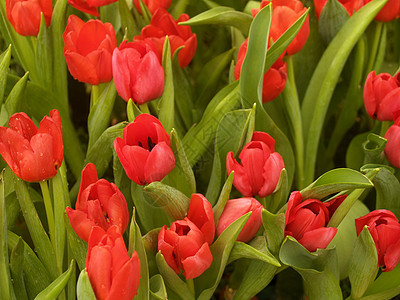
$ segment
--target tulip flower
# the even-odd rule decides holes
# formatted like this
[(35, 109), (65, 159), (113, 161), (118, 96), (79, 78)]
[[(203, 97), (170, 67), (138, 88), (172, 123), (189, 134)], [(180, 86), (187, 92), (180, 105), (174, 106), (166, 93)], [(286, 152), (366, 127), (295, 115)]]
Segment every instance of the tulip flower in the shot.
[(197, 46), (197, 35), (192, 33), (190, 26), (178, 25), (179, 22), (183, 22), (189, 20), (189, 16), (186, 14), (181, 14), (176, 22), (171, 15), (163, 8), (159, 8), (154, 14), (149, 25), (145, 26), (141, 31), (141, 35), (135, 37), (135, 40), (151, 39), (157, 46), (158, 51), (158, 55), (161, 59), (165, 37), (168, 36), (171, 47), (171, 56), (178, 48), (183, 47), (178, 54), (180, 66), (182, 68), (188, 65), (194, 56)]
[(112, 81), (112, 52), (117, 46), (116, 36), (113, 26), (109, 23), (103, 23), (99, 20), (90, 20), (86, 23), (74, 15), (70, 15), (66, 29), (63, 34), (64, 44), (64, 53), (68, 68), (72, 76), (79, 81), (95, 85), (102, 83)]
[(9, 128), (5, 127), (0, 127), (0, 153), (2, 157), (14, 173), (23, 180), (31, 182), (36, 182), (49, 179), (55, 176), (62, 162), (64, 153), (63, 148), (61, 116), (58, 111), (54, 109), (49, 113), (51, 117), (45, 116), (37, 128), (33, 121), (23, 112), (12, 115), (9, 121)]
[(131, 99), (136, 103), (140, 105), (154, 99), (158, 98), (162, 95), (164, 87), (164, 70), (156, 53), (157, 49), (154, 43), (147, 39), (146, 41), (122, 42), (120, 46), (114, 50), (112, 58), (113, 77), (118, 94), (127, 102)]
[(201, 194), (192, 194), (190, 201), (190, 205), (188, 215), (188, 219), (196, 225), (200, 230), (202, 232), (207, 243), (211, 245), (214, 239), (215, 231), (215, 226), (213, 210), (211, 205), (209, 201)]
[(240, 198), (236, 199), (228, 200), (220, 217), (217, 227), (217, 236), (221, 235), (224, 230), (235, 221), (242, 216), (249, 212), (253, 212), (242, 229), (236, 241), (246, 242), (250, 241), (256, 234), (261, 226), (262, 223), (261, 214), (263, 207), (256, 199), (252, 198)]
[(142, 114), (135, 118), (134, 122), (127, 125), (123, 131), (123, 139), (117, 137), (114, 142), (115, 149), (121, 163), (125, 170), (128, 177), (133, 181), (140, 185), (162, 180), (175, 166), (175, 158), (170, 146), (170, 138), (158, 119), (148, 114)]
[(399, 111), (395, 113), (395, 121), (393, 125), (388, 129), (385, 135), (385, 139), (387, 139), (387, 143), (384, 150), (387, 159), (391, 164), (397, 168), (400, 168), (400, 157), (399, 153), (400, 145), (400, 111)]
[[(338, 0), (338, 1), (346, 10), (349, 16), (352, 16), (355, 11), (356, 11), (364, 5), (364, 0)], [(314, 0), (314, 3), (316, 15), (318, 19), (319, 19), (323, 9), (328, 1), (329, 0)]]
[(88, 13), (94, 16), (100, 16), (97, 8), (103, 6), (108, 5), (117, 1), (118, 0), (68, 0), (68, 4), (75, 8), (76, 9), (86, 13)]
[(382, 209), (373, 211), (362, 217), (355, 220), (357, 234), (358, 236), (366, 225), (375, 243), (378, 256), (378, 266), (382, 266), (382, 270), (387, 272), (393, 270), (400, 261), (400, 225), (398, 220), (392, 212), (387, 210)]
[(363, 95), (365, 107), (367, 112), (371, 118), (381, 121), (392, 121), (394, 112), (400, 109), (400, 83), (398, 77), (399, 73), (394, 77), (387, 73), (383, 73), (376, 75), (375, 71), (371, 71), (366, 80), (364, 87)]
[[(153, 14), (155, 13), (158, 8), (168, 9), (171, 4), (171, 0), (142, 0), (142, 1), (147, 7), (149, 11)], [(142, 13), (140, 6), (139, 1), (140, 0), (133, 0), (133, 2), (136, 8), (141, 15)]]
[(99, 226), (105, 231), (115, 224), (122, 235), (128, 225), (129, 221), (129, 214), (127, 204), (124, 196), (115, 184), (109, 182), (104, 179), (98, 179), (96, 168), (94, 164), (90, 163), (82, 170), (81, 183), (75, 210), (67, 207), (67, 213), (72, 227), (79, 237), (85, 241), (89, 241), (89, 235), (93, 226)]
[(43, 14), (47, 26), (49, 26), (51, 21), (52, 13), (53, 9), (51, 0), (43, 0), (39, 1), (35, 0), (6, 0), (6, 9), (7, 17), (9, 21), (17, 33), (24, 36), (37, 36), (39, 32), (40, 28), (41, 18), (41, 14)]
[(135, 250), (130, 259), (122, 236), (117, 226), (112, 226), (106, 231), (96, 225), (92, 230), (89, 240), (86, 264), (86, 268), (90, 282), (95, 293), (97, 299), (102, 300), (110, 300), (114, 299), (123, 300), (132, 300), (137, 293), (140, 279), (140, 263), (137, 252)]
[[(375, 20), (383, 22), (389, 22), (399, 17), (400, 11), (400, 1), (398, 0), (389, 0), (385, 5), (379, 12), (375, 17)], [(365, 5), (371, 1), (372, 0), (364, 0), (364, 4), (362, 5)]]
[[(303, 201), (302, 195), (297, 190), (290, 195), (285, 216), (285, 235), (289, 235), (292, 236), (309, 251), (313, 252), (317, 250), (317, 248), (324, 249), (329, 244), (336, 234), (338, 228), (326, 227), (330, 219), (330, 215), (332, 215), (334, 211), (345, 198), (333, 199), (334, 203), (323, 203), (317, 199), (308, 199)], [(327, 208), (331, 205), (331, 209)]]
[(275, 141), (271, 136), (263, 132), (254, 132), (251, 142), (245, 145), (239, 156), (241, 163), (237, 162), (233, 155), (232, 151), (227, 154), (226, 167), (229, 175), (233, 170), (234, 172), (233, 184), (240, 193), (247, 197), (251, 197), (257, 195), (261, 197), (265, 197), (273, 193), (279, 181), (281, 172), (284, 167), (284, 163), (280, 154), (274, 151), (274, 147)]
[(158, 249), (163, 255), (168, 265), (179, 275), (183, 270), (183, 274), (187, 280), (195, 278), (201, 275), (204, 271), (210, 267), (213, 259), (209, 246), (203, 234), (197, 226), (187, 218), (176, 221), (172, 223), (169, 230), (165, 224), (161, 230), (158, 237)]

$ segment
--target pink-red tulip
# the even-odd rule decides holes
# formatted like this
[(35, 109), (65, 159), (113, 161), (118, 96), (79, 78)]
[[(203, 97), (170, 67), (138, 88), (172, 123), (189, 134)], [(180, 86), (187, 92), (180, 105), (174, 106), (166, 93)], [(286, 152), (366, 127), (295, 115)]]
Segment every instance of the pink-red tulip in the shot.
[(67, 207), (67, 213), (72, 227), (79, 237), (85, 241), (89, 241), (89, 236), (93, 226), (99, 226), (105, 231), (115, 224), (122, 235), (129, 223), (129, 214), (127, 204), (124, 196), (115, 184), (109, 182), (104, 179), (98, 179), (96, 168), (94, 164), (90, 163), (82, 170), (81, 183), (75, 210)]
[(102, 228), (95, 226), (90, 234), (86, 265), (86, 270), (97, 299), (102, 300), (111, 300), (115, 299), (122, 300), (132, 300), (136, 294), (138, 289), (140, 278), (140, 261), (135, 250), (130, 259), (122, 236), (119, 230), (116, 226), (112, 226), (105, 232)]
[(170, 146), (170, 138), (158, 119), (148, 114), (141, 114), (131, 123), (126, 126), (123, 131), (123, 138), (116, 138), (114, 142), (115, 149), (121, 163), (125, 170), (128, 177), (133, 181), (141, 185), (155, 181), (161, 181), (175, 166), (175, 158)]
[(284, 163), (280, 154), (274, 151), (274, 147), (275, 141), (271, 136), (263, 132), (254, 132), (251, 142), (245, 145), (239, 156), (240, 162), (237, 162), (233, 155), (233, 152), (229, 152), (227, 155), (226, 165), (228, 174), (234, 171), (233, 184), (240, 193), (247, 197), (256, 196), (265, 197), (273, 193), (279, 181), (281, 172), (284, 167)]
[[(331, 200), (335, 202), (329, 204), (323, 203), (317, 199), (308, 199), (303, 201), (302, 195), (299, 192), (295, 191), (290, 196), (285, 216), (285, 235), (289, 235), (293, 237), (308, 250), (311, 252), (317, 251), (317, 247), (324, 250), (334, 237), (338, 228), (326, 227), (330, 219), (330, 216), (345, 198), (342, 198)], [(331, 205), (330, 209), (327, 208)]]
[[(168, 9), (171, 4), (171, 0), (142, 0), (142, 1), (147, 7), (152, 14), (154, 14), (158, 8)], [(139, 2), (139, 0), (133, 0), (133, 2), (136, 8), (140, 14), (142, 14)]]
[(187, 280), (195, 278), (201, 275), (204, 271), (210, 267), (213, 259), (209, 246), (203, 234), (197, 226), (187, 218), (176, 221), (171, 224), (170, 229), (169, 230), (165, 224), (161, 230), (158, 237), (158, 249), (163, 255), (168, 265), (179, 275), (183, 270), (183, 274)]
[(119, 47), (115, 49), (112, 58), (113, 77), (118, 94), (127, 102), (131, 99), (136, 103), (140, 105), (161, 96), (164, 89), (164, 71), (157, 54), (157, 49), (154, 43), (150, 40), (130, 42), (124, 41)]
[(399, 73), (394, 77), (387, 73), (383, 73), (376, 75), (375, 70), (369, 73), (364, 86), (363, 96), (365, 107), (367, 112), (371, 118), (381, 121), (393, 121), (393, 113), (400, 109), (400, 90)]
[(390, 211), (382, 209), (373, 211), (363, 217), (359, 218), (355, 220), (356, 227), (358, 235), (363, 230), (364, 226), (368, 226), (368, 229), (375, 243), (378, 256), (378, 266), (382, 266), (383, 271), (392, 271), (400, 261), (400, 225), (398, 220), (394, 214)]
[(196, 35), (192, 33), (190, 26), (178, 25), (179, 22), (183, 22), (189, 20), (189, 16), (187, 14), (183, 14), (175, 21), (171, 15), (163, 8), (159, 8), (154, 14), (151, 20), (151, 23), (143, 28), (140, 36), (136, 36), (135, 40), (151, 39), (157, 46), (159, 59), (160, 57), (161, 59), (165, 37), (168, 36), (171, 47), (171, 54), (173, 54), (176, 50), (182, 46), (184, 46), (178, 54), (179, 63), (182, 68), (188, 65), (192, 59), (196, 51), (197, 45), (197, 40)]
[(250, 241), (255, 235), (258, 231), (262, 223), (261, 214), (263, 207), (256, 199), (252, 198), (239, 198), (237, 199), (228, 200), (218, 222), (217, 229), (217, 236), (221, 235), (224, 230), (231, 224), (239, 218), (249, 212), (253, 212), (242, 229), (236, 241), (246, 242)]
[(386, 140), (387, 138), (387, 143), (385, 147), (385, 154), (387, 159), (391, 164), (397, 168), (400, 168), (400, 151), (399, 153), (400, 145), (400, 111), (398, 111), (395, 115), (395, 121), (393, 125), (388, 129), (385, 135)]
[(99, 20), (90, 20), (86, 23), (74, 15), (70, 15), (66, 29), (63, 35), (64, 43), (64, 53), (68, 68), (72, 76), (79, 81), (95, 85), (102, 83), (112, 81), (112, 55), (113, 51), (117, 46), (116, 36), (113, 26), (109, 23), (103, 23)]
[(58, 110), (53, 109), (50, 113), (50, 117), (46, 116), (44, 117), (37, 128), (33, 121), (24, 113), (15, 113), (9, 120), (9, 128), (5, 127), (0, 127), (0, 153), (7, 164), (16, 175), (23, 180), (31, 182), (46, 180), (55, 176), (62, 162), (64, 153), (63, 150), (62, 129), (61, 118)]
[(53, 9), (51, 0), (6, 0), (6, 9), (7, 17), (9, 21), (17, 33), (24, 36), (35, 36), (39, 33), (41, 18), (41, 13), (44, 16), (47, 26), (49, 26), (51, 21), (52, 13)]
[(196, 225), (200, 230), (203, 234), (206, 242), (211, 245), (214, 239), (215, 231), (215, 226), (213, 210), (211, 205), (209, 201), (201, 194), (192, 194), (190, 201), (190, 205), (188, 215), (188, 219)]
[[(352, 16), (355, 11), (356, 11), (363, 6), (364, 2), (364, 0), (338, 0), (338, 1), (346, 10), (350, 17), (351, 16)], [(318, 19), (319, 19), (323, 9), (325, 6), (328, 0), (314, 0), (315, 11)]]

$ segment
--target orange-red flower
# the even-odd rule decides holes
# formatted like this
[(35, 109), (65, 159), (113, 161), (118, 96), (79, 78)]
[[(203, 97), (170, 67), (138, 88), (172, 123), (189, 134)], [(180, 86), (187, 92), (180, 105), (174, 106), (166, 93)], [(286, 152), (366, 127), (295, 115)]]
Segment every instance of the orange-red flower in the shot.
[[(158, 8), (168, 9), (171, 4), (171, 0), (142, 0), (142, 1), (147, 7), (152, 14), (154, 14)], [(139, 4), (139, 0), (133, 0), (133, 2), (136, 8), (140, 14), (142, 14), (141, 9)]]

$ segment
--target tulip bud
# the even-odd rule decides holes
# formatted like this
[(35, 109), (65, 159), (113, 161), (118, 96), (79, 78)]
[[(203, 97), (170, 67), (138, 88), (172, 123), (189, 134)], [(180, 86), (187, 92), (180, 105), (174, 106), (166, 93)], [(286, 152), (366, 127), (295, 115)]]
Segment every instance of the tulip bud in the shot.
[(387, 131), (385, 135), (386, 140), (387, 138), (387, 143), (385, 147), (385, 153), (386, 157), (391, 164), (397, 168), (400, 168), (400, 155), (399, 151), (400, 143), (400, 111), (396, 113), (397, 117), (395, 117), (395, 122)]
[[(158, 8), (168, 9), (171, 4), (171, 0), (142, 0), (142, 1), (147, 7), (149, 11), (153, 14), (155, 13)], [(142, 13), (140, 6), (139, 1), (140, 0), (133, 0), (133, 2), (136, 8), (141, 15)]]
[(129, 214), (127, 204), (124, 196), (115, 184), (109, 182), (104, 179), (98, 179), (95, 164), (88, 163), (82, 172), (81, 183), (75, 210), (67, 207), (67, 214), (70, 220), (71, 225), (74, 230), (81, 239), (88, 241), (90, 232), (93, 226), (99, 226), (105, 231), (115, 224), (122, 235), (128, 225), (129, 221)]
[(255, 235), (258, 231), (262, 223), (261, 214), (263, 207), (256, 199), (252, 198), (240, 198), (238, 199), (228, 200), (218, 222), (217, 229), (217, 236), (221, 235), (224, 230), (231, 224), (239, 218), (247, 213), (251, 211), (252, 213), (238, 236), (237, 241), (246, 242), (250, 241)]
[(99, 20), (90, 20), (85, 24), (81, 19), (74, 15), (70, 15), (66, 29), (63, 35), (64, 45), (64, 53), (68, 68), (72, 76), (79, 81), (95, 85), (102, 83), (112, 81), (112, 52), (117, 46), (116, 37), (113, 26), (109, 23), (103, 23)]
[(23, 180), (31, 182), (36, 182), (49, 179), (55, 176), (59, 167), (60, 167), (63, 159), (63, 147), (61, 118), (58, 110), (53, 109), (50, 113), (50, 117), (46, 116), (44, 117), (37, 128), (32, 120), (24, 113), (15, 113), (9, 120), (9, 128), (5, 127), (0, 127), (0, 154), (14, 173)]

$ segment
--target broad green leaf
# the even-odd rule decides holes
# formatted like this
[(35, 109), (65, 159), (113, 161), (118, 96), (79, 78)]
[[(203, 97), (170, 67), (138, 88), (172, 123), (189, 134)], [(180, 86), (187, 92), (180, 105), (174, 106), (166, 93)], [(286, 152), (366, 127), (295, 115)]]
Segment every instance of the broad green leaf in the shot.
[(247, 34), (249, 30), (251, 23), (253, 19), (252, 16), (245, 13), (236, 11), (230, 7), (218, 6), (219, 7), (212, 8), (194, 17), (187, 21), (178, 23), (181, 25), (191, 25), (189, 26), (198, 25), (213, 24), (222, 25), (233, 26), (239, 29), (243, 34)]
[(364, 163), (364, 153), (362, 144), (366, 141), (369, 134), (370, 133), (366, 132), (355, 136), (351, 141), (347, 149), (346, 156), (346, 166), (349, 168), (356, 169), (354, 170), (359, 170)]
[(167, 292), (166, 289), (163, 278), (160, 274), (157, 274), (150, 278), (150, 291), (151, 299), (154, 300), (167, 300), (168, 298)]
[(215, 225), (216, 224), (218, 224), (219, 219), (223, 211), (227, 201), (229, 200), (230, 194), (232, 187), (233, 179), (234, 175), (234, 171), (232, 171), (230, 175), (228, 177), (223, 187), (217, 202), (213, 208)]
[(39, 71), (40, 80), (41, 80), (40, 84), (45, 87), (49, 87), (52, 86), (53, 72), (52, 67), (52, 54), (53, 56), (51, 42), (45, 19), (43, 13), (41, 13), (40, 29), (37, 38), (36, 42), (35, 55), (35, 61), (37, 68)]
[(385, 158), (384, 153), (384, 149), (386, 145), (387, 141), (386, 139), (380, 136), (373, 133), (369, 133), (371, 134), (368, 134), (367, 139), (363, 144), (364, 156), (364, 164), (381, 164), (383, 163)]
[(189, 3), (189, 0), (177, 0), (176, 2), (175, 0), (174, 6), (173, 6), (171, 14), (174, 18), (174, 19), (178, 19), (181, 14), (186, 12), (187, 10), (186, 8)]
[(2, 105), (7, 80), (7, 76), (9, 69), (11, 57), (11, 46), (10, 44), (6, 51), (2, 54), (2, 58), (0, 62), (0, 102)]
[(396, 296), (400, 293), (400, 264), (398, 264), (392, 271), (388, 272), (382, 272), (378, 277), (368, 288), (364, 295), (361, 299), (366, 300), (382, 300), (391, 299)]
[(146, 24), (150, 24), (150, 23), (152, 16), (151, 12), (150, 12), (145, 3), (141, 0), (139, 0), (139, 3), (143, 18), (144, 18)]
[(351, 285), (351, 298), (360, 298), (364, 293), (367, 289), (369, 285), (373, 282), (377, 274), (378, 270), (378, 256), (375, 244), (373, 239), (369, 231), (366, 225), (358, 237), (355, 245), (353, 251), (352, 257), (350, 261), (349, 268), (349, 277)]
[(22, 102), (24, 101), (27, 91), (26, 90), (29, 73), (27, 72), (15, 85), (12, 89), (8, 95), (8, 96), (5, 101), (5, 107), (7, 111), (9, 117), (15, 113), (20, 111), (22, 106)]
[[(223, 177), (223, 174), (225, 174), (225, 169), (222, 169), (222, 168), (218, 151), (214, 151), (214, 155), (212, 169), (210, 178), (206, 193), (205, 195), (209, 202), (213, 205), (216, 203), (219, 196), (219, 190), (221, 185), (221, 181)], [(233, 176), (231, 179), (231, 185), (230, 183), (231, 187), (232, 185)]]
[(267, 205), (268, 209), (272, 212), (274, 213), (280, 209), (287, 202), (290, 190), (290, 187), (288, 181), (287, 169), (283, 168), (277, 185), (274, 192), (271, 196), (271, 200), (269, 201), (269, 205)]
[(359, 172), (351, 169), (343, 168), (337, 168), (339, 169), (334, 169), (327, 172), (322, 175), (315, 181), (310, 185), (301, 191), (301, 193), (304, 199), (314, 198), (321, 199), (329, 195), (349, 189), (368, 188), (373, 186), (373, 184), (366, 176)]
[(319, 32), (326, 44), (330, 42), (345, 23), (349, 19), (349, 15), (343, 5), (336, 0), (328, 0), (322, 10), (319, 20)]
[(121, 20), (121, 27), (126, 30), (126, 37), (129, 41), (133, 40), (133, 37), (140, 34), (140, 31), (136, 23), (128, 6), (126, 0), (120, 0), (118, 1), (119, 5), (119, 12)]
[(16, 299), (28, 299), (28, 296), (26, 290), (23, 273), (24, 251), (24, 241), (20, 237), (15, 247), (12, 249), (10, 257), (10, 268), (12, 276), (12, 284), (14, 288), (15, 294)]
[(86, 257), (88, 249), (88, 244), (84, 241), (79, 238), (73, 229), (71, 225), (68, 217), (66, 213), (65, 212), (64, 217), (65, 227), (67, 232), (67, 236), (69, 248), (71, 249), (72, 255), (75, 260), (77, 263), (80, 270), (84, 270), (86, 265)]
[(112, 24), (115, 31), (117, 32), (120, 30), (121, 26), (121, 17), (119, 11), (119, 3), (113, 3), (99, 7), (100, 15), (102, 21), (104, 22), (108, 22)]
[(67, 284), (70, 277), (75, 267), (75, 262), (72, 260), (68, 269), (55, 280), (45, 289), (35, 297), (35, 300), (51, 300), (56, 298), (60, 294)]
[(284, 238), (285, 216), (283, 213), (277, 214), (275, 215), (264, 209), (262, 211), (262, 222), (264, 229), (264, 235), (266, 239), (268, 247), (273, 254), (277, 255), (282, 243)]
[(95, 295), (88, 276), (86, 269), (82, 269), (82, 270), (79, 276), (77, 284), (77, 299), (80, 300), (95, 300), (97, 299)]

